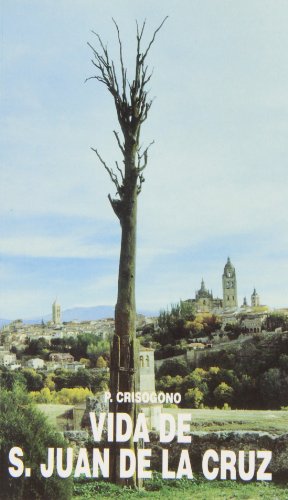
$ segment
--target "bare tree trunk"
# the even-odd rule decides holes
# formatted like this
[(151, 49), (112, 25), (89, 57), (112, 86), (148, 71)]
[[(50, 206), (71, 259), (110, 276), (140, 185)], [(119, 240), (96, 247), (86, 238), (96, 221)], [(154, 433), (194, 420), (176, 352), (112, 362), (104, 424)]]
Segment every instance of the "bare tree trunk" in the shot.
[[(127, 184), (123, 198), (123, 210), (120, 219), (122, 231), (118, 281), (118, 295), (115, 310), (115, 331), (111, 355), (110, 378), (111, 405), (110, 409), (115, 415), (119, 411), (129, 414), (133, 419), (136, 409), (134, 402), (116, 403), (116, 392), (126, 392), (131, 393), (135, 391), (135, 373), (137, 369), (137, 359), (135, 359), (136, 325), (135, 284), (136, 248), (137, 206), (137, 172), (135, 166), (135, 156), (127, 154), (128, 158), (125, 162), (125, 171), (127, 171)], [(119, 461), (120, 445), (123, 449), (123, 444), (130, 449), (135, 449), (132, 435), (128, 443), (114, 444), (111, 456), (111, 479), (115, 482), (122, 483), (119, 473)], [(136, 486), (137, 479), (136, 474), (127, 482), (132, 486)]]
[[(142, 50), (141, 43), (145, 27), (145, 21), (140, 30), (137, 22), (135, 74), (131, 84), (127, 78), (127, 70), (124, 65), (120, 33), (117, 23), (113, 20), (117, 33), (119, 48), (120, 76), (117, 76), (114, 62), (110, 59), (108, 51), (98, 34), (93, 32), (96, 36), (100, 45), (100, 50), (96, 50), (92, 45), (88, 44), (93, 51), (94, 57), (92, 64), (97, 68), (97, 75), (89, 78), (94, 78), (105, 85), (113, 97), (119, 123), (123, 136), (123, 143), (120, 139), (118, 133), (114, 131), (115, 136), (123, 157), (124, 167), (124, 173), (116, 161), (117, 174), (107, 165), (96, 149), (92, 148), (107, 171), (117, 191), (118, 198), (114, 199), (108, 196), (111, 205), (120, 222), (122, 231), (118, 281), (118, 290), (117, 303), (115, 309), (115, 332), (111, 352), (110, 375), (110, 387), (111, 397), (110, 410), (116, 417), (117, 411), (128, 413), (135, 425), (136, 405), (130, 402), (117, 403), (115, 395), (119, 392), (134, 393), (138, 361), (136, 342), (135, 270), (136, 259), (137, 197), (140, 193), (144, 180), (143, 171), (147, 164), (149, 146), (141, 153), (140, 140), (141, 125), (146, 120), (153, 101), (148, 99), (146, 87), (152, 76), (146, 64), (146, 58), (158, 32), (167, 18), (166, 17), (155, 31), (146, 49)], [(122, 483), (119, 473), (119, 459), (120, 447), (115, 441), (112, 447), (110, 470), (110, 477), (113, 482)], [(121, 444), (132, 450), (137, 448), (132, 435), (130, 441)], [(137, 471), (128, 483), (134, 487), (137, 483)]]

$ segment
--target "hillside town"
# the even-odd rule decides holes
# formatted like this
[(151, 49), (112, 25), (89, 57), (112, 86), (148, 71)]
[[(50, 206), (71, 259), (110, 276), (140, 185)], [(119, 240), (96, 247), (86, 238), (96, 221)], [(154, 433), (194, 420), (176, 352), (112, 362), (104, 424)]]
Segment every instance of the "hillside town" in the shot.
[[(73, 372), (86, 367), (85, 360), (80, 361), (75, 359), (69, 352), (60, 352), (54, 351), (58, 341), (63, 341), (69, 338), (75, 338), (84, 334), (92, 335), (99, 340), (110, 341), (114, 330), (114, 318), (84, 321), (73, 321), (63, 322), (61, 318), (61, 306), (56, 299), (52, 305), (52, 319), (46, 323), (42, 320), (40, 324), (29, 324), (20, 319), (15, 320), (2, 327), (0, 335), (0, 366), (4, 366), (10, 370), (15, 370), (25, 366), (37, 370), (55, 371), (58, 367)], [(223, 298), (214, 298), (212, 291), (207, 289), (203, 279), (199, 290), (195, 291), (195, 298), (182, 301), (180, 306), (192, 313), (196, 319), (213, 317), (218, 319), (215, 323), (215, 330), (210, 331), (208, 335), (200, 328), (190, 335), (186, 346), (187, 351), (204, 349), (228, 340), (227, 332), (235, 330), (244, 335), (264, 332), (268, 330), (281, 331), (284, 325), (267, 321), (267, 317), (288, 316), (288, 308), (271, 311), (269, 307), (260, 303), (260, 297), (255, 288), (252, 292), (249, 304), (245, 296), (242, 305), (238, 306), (236, 270), (228, 256), (222, 275)], [(146, 317), (142, 315), (137, 315), (137, 335), (141, 336), (144, 331), (157, 331), (162, 328), (157, 317)], [(41, 338), (49, 346), (53, 345), (53, 349), (43, 357), (35, 357), (25, 354), (28, 344)]]
[[(5, 366), (12, 370), (27, 366), (36, 369), (41, 369), (45, 368), (52, 371), (60, 367), (70, 371), (77, 371), (78, 369), (85, 368), (85, 364), (75, 361), (73, 356), (68, 353), (60, 353), (54, 352), (49, 355), (49, 359), (44, 361), (43, 359), (31, 357), (24, 362), (21, 355), (30, 343), (41, 338), (48, 346), (57, 339), (74, 338), (82, 334), (89, 334), (93, 335), (99, 339), (109, 339), (113, 332), (114, 324), (113, 319), (107, 319), (91, 321), (74, 322), (62, 323), (60, 305), (55, 301), (52, 306), (52, 320), (46, 323), (36, 324), (28, 324), (18, 319), (2, 327), (1, 334), (0, 357), (0, 365)], [(14, 353), (17, 352), (18, 356)]]

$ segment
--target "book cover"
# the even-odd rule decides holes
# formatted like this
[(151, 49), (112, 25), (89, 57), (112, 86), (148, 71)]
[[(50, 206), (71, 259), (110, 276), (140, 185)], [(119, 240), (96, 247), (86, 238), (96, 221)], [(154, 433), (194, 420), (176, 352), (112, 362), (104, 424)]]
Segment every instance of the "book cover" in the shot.
[[(237, 494), (237, 498), (287, 497), (288, 417), (287, 193), (287, 4), (283, 1), (157, 1), (74, 0), (13, 2), (1, 1), (2, 144), (1, 151), (0, 370), (1, 392), (0, 437), (0, 499), (81, 499), (107, 495), (142, 496), (171, 498), (180, 491), (185, 499)], [(121, 271), (118, 280), (120, 248), (125, 228), (127, 147), (135, 145), (137, 220), (135, 339), (115, 341), (114, 329), (133, 322), (120, 299)], [(126, 267), (135, 279), (134, 260), (126, 258)], [(130, 134), (136, 119), (142, 132)]]

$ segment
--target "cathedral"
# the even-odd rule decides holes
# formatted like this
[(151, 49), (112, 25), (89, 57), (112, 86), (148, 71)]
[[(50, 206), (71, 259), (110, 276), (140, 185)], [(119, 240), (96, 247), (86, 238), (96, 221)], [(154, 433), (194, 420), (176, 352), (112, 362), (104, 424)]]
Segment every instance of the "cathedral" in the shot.
[[(222, 276), (222, 284), (223, 298), (214, 298), (212, 291), (209, 291), (205, 286), (204, 280), (202, 279), (200, 288), (195, 295), (195, 299), (189, 299), (185, 302), (191, 303), (196, 314), (197, 313), (211, 313), (218, 314), (225, 311), (238, 309), (237, 288), (236, 272), (234, 267), (231, 262), (229, 256), (225, 265)], [(259, 297), (254, 287), (254, 290), (251, 296), (251, 304), (253, 308), (260, 304)], [(245, 297), (243, 306), (248, 304)]]

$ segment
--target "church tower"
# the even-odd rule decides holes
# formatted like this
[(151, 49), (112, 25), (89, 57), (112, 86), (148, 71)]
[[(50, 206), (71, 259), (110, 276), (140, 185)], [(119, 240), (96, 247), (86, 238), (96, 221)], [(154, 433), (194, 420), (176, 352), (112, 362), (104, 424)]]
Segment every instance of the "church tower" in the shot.
[(255, 287), (254, 290), (251, 296), (251, 306), (254, 307), (258, 307), (260, 304), (260, 299), (258, 294), (257, 293)]
[(58, 304), (56, 299), (52, 305), (52, 320), (54, 324), (60, 324), (61, 322), (61, 309), (60, 304)]
[(222, 276), (223, 298), (223, 308), (238, 308), (237, 297), (237, 289), (236, 274), (234, 266), (232, 265), (229, 256), (227, 262), (224, 268), (224, 271)]

